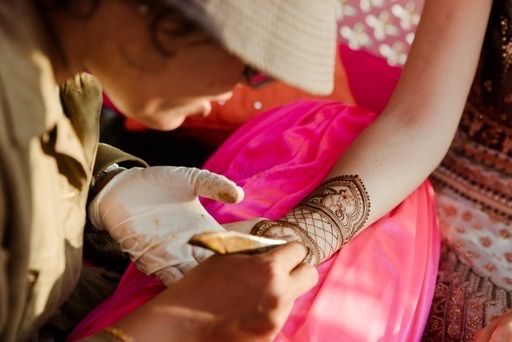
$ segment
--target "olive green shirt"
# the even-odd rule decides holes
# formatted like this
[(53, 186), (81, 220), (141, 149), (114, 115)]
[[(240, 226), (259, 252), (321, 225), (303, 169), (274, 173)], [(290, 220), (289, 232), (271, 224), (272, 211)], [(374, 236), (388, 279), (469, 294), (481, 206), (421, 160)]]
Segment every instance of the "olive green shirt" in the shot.
[(0, 1), (0, 341), (21, 341), (30, 339), (40, 326), (54, 313), (73, 290), (81, 271), (83, 234), (86, 217), (86, 205), (91, 179), (111, 164), (135, 158), (109, 146), (98, 144), (99, 128), (99, 114), (101, 106), (101, 87), (92, 75), (78, 74), (59, 89), (56, 84), (52, 68), (40, 33), (44, 30), (30, 0)]

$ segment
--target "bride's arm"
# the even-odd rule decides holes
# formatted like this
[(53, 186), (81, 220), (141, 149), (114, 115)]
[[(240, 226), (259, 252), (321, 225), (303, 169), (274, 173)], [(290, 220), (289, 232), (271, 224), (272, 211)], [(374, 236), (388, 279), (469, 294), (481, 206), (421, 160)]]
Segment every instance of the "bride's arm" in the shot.
[[(326, 182), (308, 199), (303, 202), (281, 221), (274, 222), (264, 221), (256, 225), (252, 233), (270, 236), (295, 234), (313, 251), (313, 264), (326, 259), (363, 229), (389, 211), (420, 185), (439, 163), (448, 149), (458, 124), (475, 72), (491, 7), (492, 0), (471, 0), (461, 1), (427, 0), (409, 57), (391, 100), (377, 121), (358, 137), (331, 171)], [(320, 222), (333, 234), (339, 237), (333, 245), (318, 236), (323, 234)]]

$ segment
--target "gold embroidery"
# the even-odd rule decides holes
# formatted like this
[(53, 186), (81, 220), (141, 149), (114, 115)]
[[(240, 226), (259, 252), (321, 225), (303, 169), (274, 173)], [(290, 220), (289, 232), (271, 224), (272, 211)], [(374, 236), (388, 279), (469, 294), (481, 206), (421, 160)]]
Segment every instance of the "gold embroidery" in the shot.
[(473, 341), (475, 334), (492, 320), (496, 316), (512, 307), (511, 293), (493, 283), (487, 278), (478, 275), (458, 258), (456, 252), (443, 243), (438, 278), (431, 309), (422, 341), (433, 341), (437, 342), (448, 341)]
[(500, 22), (501, 26), (502, 46), (501, 45), (503, 63), (504, 67), (504, 71), (507, 72), (510, 67), (512, 63), (512, 43), (507, 37), (510, 31), (510, 26), (509, 19), (503, 16)]
[(512, 235), (508, 230), (502, 229), (499, 233), (501, 237), (505, 239), (509, 239)]
[(486, 248), (490, 247), (492, 245), (492, 241), (491, 238), (487, 237), (481, 237), (480, 240), (481, 245)]
[(431, 177), (434, 187), (438, 189), (446, 188), (450, 189), (459, 195), (479, 205), (480, 209), (497, 221), (502, 222), (507, 224), (512, 222), (512, 199), (507, 195), (496, 191), (483, 185), (479, 184), (479, 180), (484, 180), (484, 178), (465, 177), (464, 173), (454, 171), (450, 168), (445, 167), (444, 163), (437, 168)]
[(512, 253), (505, 253), (505, 257), (507, 261), (507, 262), (512, 263)]

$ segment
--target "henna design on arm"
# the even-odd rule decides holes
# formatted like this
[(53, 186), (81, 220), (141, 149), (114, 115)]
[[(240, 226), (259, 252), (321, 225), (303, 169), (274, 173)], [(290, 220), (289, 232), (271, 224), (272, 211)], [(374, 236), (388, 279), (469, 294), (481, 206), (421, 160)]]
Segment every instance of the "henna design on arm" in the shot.
[(290, 236), (304, 244), (310, 250), (305, 261), (317, 265), (326, 260), (353, 238), (364, 225), (369, 214), (370, 206), (369, 197), (361, 180), (357, 175), (346, 175), (332, 178), (323, 183), (310, 195), (281, 220), (273, 221), (264, 220), (255, 225), (251, 231), (251, 234), (268, 237), (279, 238)]

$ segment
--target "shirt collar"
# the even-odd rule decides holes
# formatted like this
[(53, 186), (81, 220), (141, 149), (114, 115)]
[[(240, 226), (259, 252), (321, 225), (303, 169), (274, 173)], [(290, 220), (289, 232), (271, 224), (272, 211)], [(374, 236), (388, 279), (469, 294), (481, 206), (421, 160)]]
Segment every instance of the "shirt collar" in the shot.
[(58, 89), (43, 38), (40, 32), (44, 29), (31, 4), (27, 1), (0, 1), (0, 49), (2, 53), (0, 67), (0, 81), (2, 85), (3, 99), (7, 104), (6, 113), (10, 118), (12, 137), (18, 145), (26, 145), (35, 136), (39, 136), (56, 125), (59, 117), (63, 115)]

